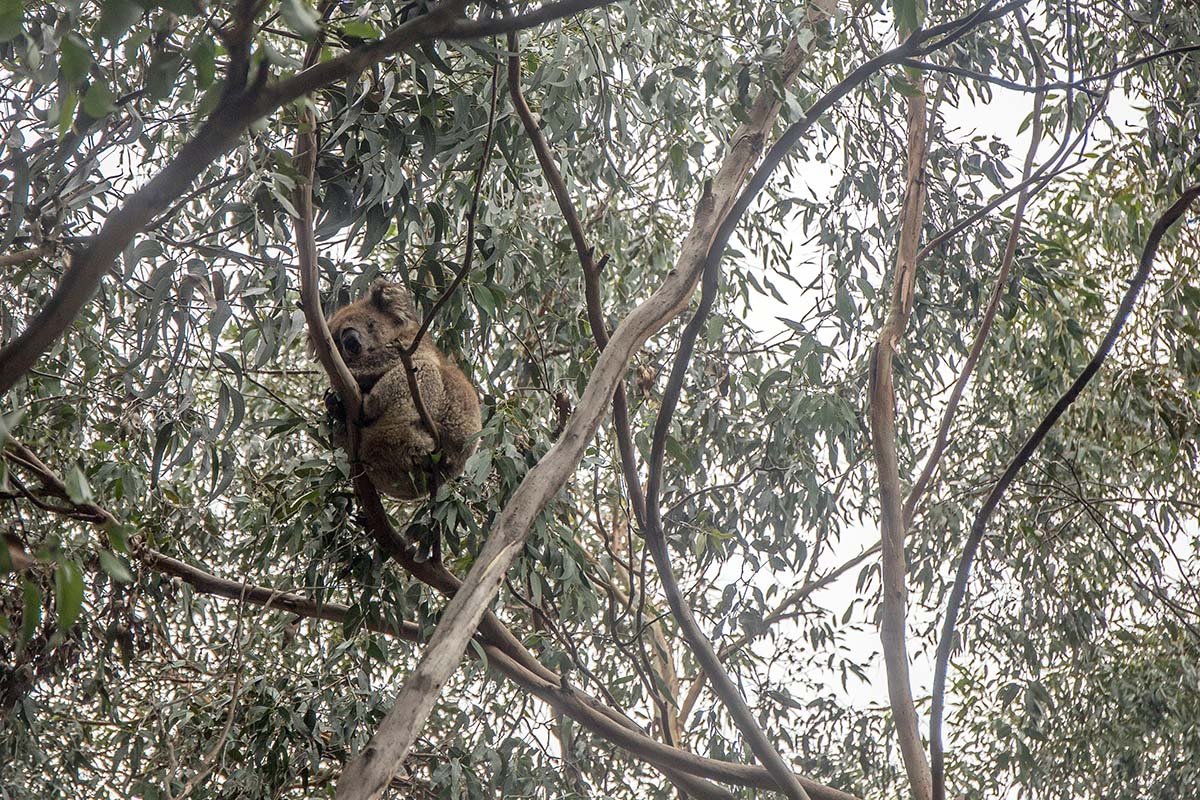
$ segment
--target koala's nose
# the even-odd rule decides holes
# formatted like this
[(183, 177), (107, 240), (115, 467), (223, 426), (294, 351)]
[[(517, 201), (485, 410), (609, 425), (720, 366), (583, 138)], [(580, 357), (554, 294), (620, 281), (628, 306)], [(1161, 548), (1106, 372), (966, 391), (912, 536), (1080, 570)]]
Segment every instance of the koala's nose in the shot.
[(344, 353), (351, 356), (357, 356), (363, 351), (363, 342), (361, 336), (358, 331), (352, 328), (347, 328), (342, 331), (340, 335), (341, 345)]

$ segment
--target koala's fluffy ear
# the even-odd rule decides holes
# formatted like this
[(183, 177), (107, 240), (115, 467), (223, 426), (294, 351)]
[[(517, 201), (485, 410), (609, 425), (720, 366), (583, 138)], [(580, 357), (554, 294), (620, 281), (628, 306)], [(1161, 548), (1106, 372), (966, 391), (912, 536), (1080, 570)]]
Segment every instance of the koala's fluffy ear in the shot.
[(382, 311), (411, 320), (415, 318), (415, 308), (411, 297), (406, 289), (400, 284), (381, 279), (377, 279), (371, 286), (370, 293), (371, 302)]

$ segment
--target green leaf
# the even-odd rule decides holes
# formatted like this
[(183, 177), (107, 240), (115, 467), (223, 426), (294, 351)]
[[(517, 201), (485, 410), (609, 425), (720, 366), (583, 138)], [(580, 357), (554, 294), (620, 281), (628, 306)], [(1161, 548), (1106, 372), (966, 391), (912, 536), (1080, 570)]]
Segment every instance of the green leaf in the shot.
[(280, 7), (281, 14), (286, 25), (293, 31), (306, 40), (311, 40), (320, 32), (320, 18), (316, 11), (303, 0), (283, 0)]
[(373, 24), (363, 21), (351, 21), (344, 23), (341, 27), (341, 31), (344, 36), (354, 37), (362, 39), (376, 39), (380, 37), (380, 32)]
[(23, 599), (20, 638), (21, 645), (28, 643), (36, 632), (41, 622), (41, 593), (37, 586), (28, 580), (22, 579), (22, 586)]
[(133, 579), (132, 572), (124, 559), (107, 550), (101, 550), (99, 553), (99, 562), (104, 571), (119, 583), (126, 584), (131, 583)]
[(903, 37), (911, 34), (920, 26), (925, 14), (926, 6), (922, 0), (893, 0), (893, 6), (897, 29)]
[(86, 477), (78, 465), (72, 465), (65, 477), (65, 483), (69, 499), (74, 503), (80, 504), (92, 502), (93, 497)]
[(484, 315), (490, 318), (495, 317), (496, 309), (496, 301), (493, 293), (486, 287), (482, 285), (476, 285), (472, 287), (472, 292), (475, 298), (477, 304)]
[(133, 25), (143, 16), (143, 9), (129, 0), (103, 0), (101, 14), (94, 30), (96, 35), (110, 42), (115, 42)]
[(70, 88), (67, 92), (59, 109), (58, 128), (58, 135), (60, 139), (70, 130), (73, 124), (75, 111), (78, 104), (79, 97), (77, 92), (74, 88)]
[(169, 96), (175, 87), (182, 59), (178, 54), (170, 53), (168, 54), (157, 54), (148, 69), (145, 84), (149, 98), (154, 101), (164, 100)]
[(201, 90), (207, 89), (212, 83), (215, 77), (215, 44), (209, 36), (202, 36), (188, 53), (196, 72), (196, 85)]
[(82, 608), (83, 588), (82, 571), (78, 564), (69, 560), (62, 560), (55, 566), (54, 577), (54, 593), (59, 627), (64, 630), (69, 629), (76, 621)]
[(83, 99), (83, 110), (90, 116), (96, 119), (101, 119), (116, 108), (115, 101), (111, 88), (107, 84), (101, 83), (93, 83), (87, 90)]
[(86, 75), (92, 60), (89, 48), (82, 38), (74, 33), (69, 33), (60, 41), (60, 57), (59, 62), (63, 75), (71, 86), (78, 86)]
[(23, 28), (24, 8), (24, 0), (0, 0), (0, 42), (5, 42), (16, 37), (21, 33)]

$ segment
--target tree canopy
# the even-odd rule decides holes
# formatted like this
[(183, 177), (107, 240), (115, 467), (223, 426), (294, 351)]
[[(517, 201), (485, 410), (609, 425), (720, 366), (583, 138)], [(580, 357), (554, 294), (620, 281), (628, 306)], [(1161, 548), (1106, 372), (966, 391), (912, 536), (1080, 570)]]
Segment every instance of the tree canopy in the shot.
[[(1188, 3), (919, 2), (483, 2), (0, 0), (0, 528), (0, 798), (745, 798), (1200, 797), (1200, 203), (1200, 8)], [(477, 385), (484, 427), (464, 474), (419, 503), (382, 499), (335, 428), (326, 394), (339, 395), (353, 430), (360, 396), (329, 341), (324, 318), (381, 277), (407, 285), (430, 336)]]

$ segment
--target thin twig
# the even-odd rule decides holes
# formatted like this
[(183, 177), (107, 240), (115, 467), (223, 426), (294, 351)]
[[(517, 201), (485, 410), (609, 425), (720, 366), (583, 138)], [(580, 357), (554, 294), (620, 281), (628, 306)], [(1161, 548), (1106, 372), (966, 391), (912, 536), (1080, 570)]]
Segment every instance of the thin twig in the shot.
[[(411, 343), (405, 350), (405, 355), (410, 356), (415, 353), (420, 342), (439, 313), (471, 270), (475, 245), (474, 237), (477, 213), (481, 193), (482, 181), (490, 160), (497, 108), (497, 91), (499, 75), (499, 61), (493, 64), (491, 83), (490, 104), (486, 132), (479, 164), (476, 170), (471, 201), (466, 217), (467, 227), (463, 263), (452, 281), (425, 316)], [(406, 367), (411, 363), (406, 361)]]
[[(904, 521), (906, 528), (911, 524), (914, 512), (946, 448), (950, 428), (963, 394), (977, 364), (990, 331), (1014, 261), (1026, 206), (1032, 195), (1030, 189), (1034, 163), (1043, 133), (1042, 113), (1046, 96), (1046, 92), (1039, 92), (1034, 99), (1029, 145), (1023, 167), (1020, 193), (1014, 209), (1005, 251), (987, 305), (966, 359), (960, 370), (943, 413), (933, 445), (917, 480), (913, 485), (904, 503)], [(1032, 59), (1038, 82), (1045, 83), (1045, 66), (1032, 41), (1023, 17), (1018, 11), (1017, 18)], [(1069, 129), (1064, 132), (1061, 148), (1047, 164), (1066, 156), (1070, 140)], [(1072, 107), (1072, 95), (1068, 92), (1065, 107)]]

